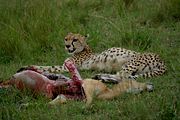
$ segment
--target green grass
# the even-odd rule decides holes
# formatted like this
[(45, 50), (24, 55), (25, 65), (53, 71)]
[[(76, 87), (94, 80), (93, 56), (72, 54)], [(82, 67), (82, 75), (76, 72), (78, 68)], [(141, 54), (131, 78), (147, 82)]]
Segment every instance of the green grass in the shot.
[[(58, 106), (54, 108), (49, 108), (46, 103), (50, 101), (41, 96), (34, 98), (27, 92), (22, 93), (15, 89), (11, 89), (7, 90), (3, 89), (0, 90), (0, 119), (8, 120), (15, 119), (44, 119), (48, 120), (55, 119), (130, 119), (142, 119), (173, 120), (180, 119), (180, 96), (179, 94), (180, 78), (180, 1), (178, 0), (41, 0), (0, 0), (0, 79), (3, 80), (7, 79), (15, 73), (17, 69), (24, 65), (34, 64), (39, 65), (61, 65), (68, 56), (65, 52), (63, 40), (64, 36), (69, 32), (75, 32), (90, 35), (88, 42), (95, 52), (100, 52), (108, 48), (116, 46), (125, 48), (141, 52), (153, 52), (159, 54), (164, 59), (168, 70), (164, 76), (144, 80), (139, 78), (139, 81), (148, 82), (152, 82), (155, 87), (154, 92), (149, 93), (145, 92), (137, 95), (129, 94), (124, 94), (110, 101), (103, 101), (95, 100), (89, 108), (85, 108), (85, 102), (71, 101), (64, 105)], [(98, 72), (86, 71), (81, 71), (81, 75), (86, 78)], [(21, 103), (30, 103), (29, 107), (22, 107)]]

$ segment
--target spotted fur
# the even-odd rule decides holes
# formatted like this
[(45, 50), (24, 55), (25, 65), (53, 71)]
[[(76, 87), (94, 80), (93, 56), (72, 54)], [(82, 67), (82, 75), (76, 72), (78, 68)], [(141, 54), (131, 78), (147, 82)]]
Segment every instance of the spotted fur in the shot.
[[(116, 76), (120, 77), (131, 78), (135, 78), (140, 76), (145, 77), (149, 77), (161, 75), (166, 71), (164, 63), (160, 58), (159, 56), (153, 53), (140, 53), (122, 48), (118, 48), (114, 47), (104, 51), (102, 53), (98, 54), (94, 54), (89, 46), (88, 46), (86, 41), (87, 37), (82, 35), (78, 34), (69, 33), (65, 38), (64, 40), (65, 44), (65, 49), (66, 49), (68, 53), (72, 55), (69, 59), (73, 60), (77, 68), (80, 69), (95, 70), (107, 72), (117, 72)], [(40, 71), (47, 72), (56, 73), (66, 71), (66, 69), (63, 64), (63, 66), (33, 66), (36, 68)]]

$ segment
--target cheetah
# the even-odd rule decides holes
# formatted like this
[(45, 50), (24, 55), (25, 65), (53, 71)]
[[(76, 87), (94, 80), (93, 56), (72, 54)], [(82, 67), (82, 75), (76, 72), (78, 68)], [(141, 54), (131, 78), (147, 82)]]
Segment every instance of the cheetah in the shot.
[[(87, 41), (88, 36), (84, 36), (80, 34), (70, 33), (69, 33), (65, 36), (64, 40), (65, 46), (66, 51), (72, 56), (64, 60), (72, 60), (78, 69), (83, 70), (91, 70), (102, 71), (106, 73), (111, 73), (115, 72), (118, 74), (101, 74), (95, 75), (96, 80), (97, 79), (104, 79), (102, 78), (109, 79), (125, 79), (130, 78), (135, 79), (141, 76), (147, 78), (145, 77), (149, 77), (158, 76), (164, 74), (166, 70), (166, 67), (164, 63), (160, 58), (159, 55), (157, 55), (153, 53), (141, 53), (130, 50), (124, 48), (120, 48), (116, 47), (110, 48), (104, 51), (99, 54), (93, 52), (89, 46), (86, 41)], [(33, 65), (35, 66), (30, 66), (41, 72), (60, 73), (67, 71), (66, 67), (64, 65), (60, 66), (39, 66)]]

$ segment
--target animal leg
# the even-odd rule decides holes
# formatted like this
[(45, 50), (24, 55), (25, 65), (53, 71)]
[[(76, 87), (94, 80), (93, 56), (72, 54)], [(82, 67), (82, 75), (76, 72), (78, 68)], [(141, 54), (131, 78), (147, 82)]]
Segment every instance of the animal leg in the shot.
[(120, 77), (116, 76), (117, 75), (107, 74), (96, 74), (96, 75), (92, 77), (92, 79), (99, 80), (103, 82), (104, 83), (111, 83), (116, 84), (120, 82), (121, 81)]
[(146, 90), (148, 91), (152, 91), (153, 89), (153, 85), (151, 84), (142, 83), (132, 80), (126, 80), (122, 81), (123, 82), (116, 84), (118, 85), (114, 85), (112, 89), (107, 89), (106, 91), (102, 91), (97, 97), (99, 99), (111, 99), (118, 96), (123, 93), (125, 92), (138, 93)]

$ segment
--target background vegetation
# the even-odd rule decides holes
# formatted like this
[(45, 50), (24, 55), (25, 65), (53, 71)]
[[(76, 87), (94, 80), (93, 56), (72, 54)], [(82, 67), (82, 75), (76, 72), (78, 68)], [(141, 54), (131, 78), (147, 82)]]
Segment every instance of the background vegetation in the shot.
[[(16, 72), (17, 69), (24, 65), (34, 64), (39, 65), (61, 65), (68, 55), (65, 53), (63, 39), (68, 32), (73, 32), (91, 35), (88, 42), (95, 52), (100, 52), (106, 49), (114, 46), (121, 47), (141, 52), (153, 52), (158, 54), (165, 60), (168, 70), (164, 76), (145, 80), (139, 78), (139, 81), (148, 82), (152, 82), (155, 86), (155, 91), (151, 93), (144, 93), (136, 95), (130, 94), (124, 94), (114, 100), (108, 101), (100, 101), (96, 100), (90, 108), (84, 108), (84, 102), (74, 101), (69, 102), (64, 105), (50, 108), (45, 104), (49, 101), (41, 96), (33, 98), (30, 93), (22, 93), (15, 89), (6, 90), (4, 89), (0, 89), (0, 119), (8, 120), (17, 119), (43, 119), (47, 120), (54, 119), (128, 119), (155, 119), (172, 120), (180, 119), (179, 106), (180, 66), (179, 68), (180, 60), (180, 0), (0, 0), (0, 79), (3, 80), (7, 79)], [(97, 72), (89, 71), (81, 71), (82, 77), (89, 77)], [(26, 103), (30, 103), (29, 107), (23, 107), (21, 106)]]

